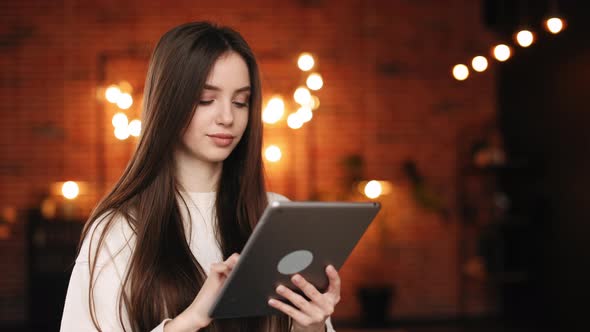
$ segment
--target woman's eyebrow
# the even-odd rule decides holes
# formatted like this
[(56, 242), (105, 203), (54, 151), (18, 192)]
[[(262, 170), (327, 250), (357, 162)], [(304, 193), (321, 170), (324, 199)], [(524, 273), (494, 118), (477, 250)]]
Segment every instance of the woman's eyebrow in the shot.
[[(222, 90), (220, 87), (212, 86), (214, 85), (205, 84), (204, 89), (209, 90), (217, 91), (221, 91)], [(238, 89), (234, 91), (234, 93), (238, 93), (251, 90), (250, 89), (250, 86), (245, 86), (243, 87)]]

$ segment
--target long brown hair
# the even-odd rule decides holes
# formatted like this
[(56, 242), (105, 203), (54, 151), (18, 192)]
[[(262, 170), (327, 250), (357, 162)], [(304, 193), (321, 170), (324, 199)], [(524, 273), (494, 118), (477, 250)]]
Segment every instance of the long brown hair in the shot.
[[(135, 235), (136, 242), (123, 283), (119, 303), (119, 314), (125, 307), (133, 331), (147, 331), (158, 325), (164, 318), (177, 316), (191, 304), (206, 278), (206, 274), (193, 255), (188, 244), (179, 202), (188, 210), (186, 202), (178, 199), (182, 189), (175, 177), (174, 147), (177, 147), (196, 109), (195, 104), (203, 89), (210, 71), (219, 56), (231, 51), (239, 54), (247, 64), (250, 76), (251, 94), (248, 124), (241, 140), (222, 165), (222, 172), (216, 195), (217, 237), (224, 259), (236, 252), (240, 252), (267, 204), (262, 157), (261, 87), (258, 68), (254, 55), (245, 40), (234, 30), (204, 22), (195, 22), (176, 27), (164, 34), (158, 43), (151, 57), (145, 85), (142, 121), (143, 131), (136, 150), (125, 171), (112, 190), (101, 201), (91, 215), (83, 230), (79, 248), (94, 223), (105, 223), (103, 232), (98, 240), (99, 249), (104, 243), (105, 235), (112, 226), (115, 214), (122, 215)], [(212, 321), (207, 331), (259, 331), (265, 327), (274, 331), (286, 331), (290, 329), (287, 315), (255, 318)], [(100, 330), (94, 311), (93, 285), (89, 285), (89, 304), (94, 325)], [(97, 258), (90, 265), (90, 280), (94, 280)]]

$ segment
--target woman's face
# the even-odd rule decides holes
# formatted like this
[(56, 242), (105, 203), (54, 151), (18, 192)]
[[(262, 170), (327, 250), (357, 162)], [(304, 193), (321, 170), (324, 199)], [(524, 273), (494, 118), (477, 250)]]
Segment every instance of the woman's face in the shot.
[(234, 52), (228, 52), (220, 57), (214, 65), (206, 82), (205, 87), (198, 101), (198, 106), (184, 135), (182, 142), (185, 148), (191, 156), (207, 162), (220, 162), (226, 159), (241, 139), (248, 123), (250, 88), (250, 79), (247, 65), (241, 56)]

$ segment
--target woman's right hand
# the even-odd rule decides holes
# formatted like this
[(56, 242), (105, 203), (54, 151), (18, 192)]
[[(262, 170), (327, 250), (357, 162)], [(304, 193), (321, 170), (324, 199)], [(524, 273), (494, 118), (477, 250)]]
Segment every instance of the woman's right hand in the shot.
[(227, 278), (235, 266), (240, 256), (238, 253), (235, 253), (222, 263), (215, 263), (211, 265), (210, 272), (201, 289), (189, 307), (174, 319), (166, 323), (164, 327), (164, 332), (185, 331), (196, 331), (205, 327), (211, 323), (212, 319), (209, 315), (209, 311)]

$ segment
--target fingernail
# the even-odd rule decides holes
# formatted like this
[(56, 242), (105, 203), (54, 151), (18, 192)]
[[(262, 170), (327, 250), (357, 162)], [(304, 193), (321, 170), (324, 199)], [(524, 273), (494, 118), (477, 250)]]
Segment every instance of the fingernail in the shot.
[(300, 282), (301, 281), (301, 277), (299, 275), (295, 275), (292, 277), (292, 281), (296, 283)]
[(276, 291), (280, 293), (284, 291), (284, 287), (281, 285), (282, 286), (278, 286), (276, 289)]
[(277, 302), (276, 301), (272, 299), (271, 298), (268, 302), (268, 304), (273, 305)]

